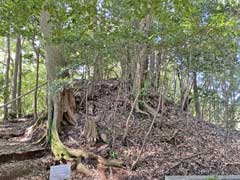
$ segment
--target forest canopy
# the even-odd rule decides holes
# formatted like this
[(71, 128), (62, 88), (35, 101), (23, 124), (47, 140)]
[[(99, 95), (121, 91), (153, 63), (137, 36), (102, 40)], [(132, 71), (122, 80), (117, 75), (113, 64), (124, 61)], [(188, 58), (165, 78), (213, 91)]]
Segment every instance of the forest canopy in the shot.
[[(59, 73), (70, 69), (71, 77), (68, 81), (75, 78), (97, 80), (116, 78), (124, 82), (130, 82), (135, 94), (140, 88), (142, 93), (148, 93), (154, 89), (163, 88), (168, 88), (167, 97), (176, 102), (181, 103), (185, 92), (188, 91), (186, 96), (193, 99), (189, 109), (195, 115), (211, 122), (222, 124), (228, 117), (233, 128), (239, 120), (240, 87), (239, 89), (239, 67), (240, 60), (239, 47), (239, 2), (235, 0), (219, 0), (209, 1), (203, 0), (191, 1), (187, 0), (181, 1), (158, 0), (154, 1), (143, 0), (137, 1), (130, 1), (126, 0), (120, 1), (110, 0), (78, 1), (72, 0), (66, 1), (14, 1), (1, 1), (0, 11), (1, 57), (1, 71), (0, 78), (2, 86), (0, 102), (4, 104), (19, 95), (27, 92), (35, 87), (36, 83), (41, 84), (46, 81), (45, 51), (43, 38), (40, 26), (40, 20), (41, 12), (48, 11), (51, 16), (50, 20), (52, 28), (51, 36), (46, 39), (54, 44), (61, 44), (66, 63), (57, 69)], [(33, 112), (33, 95), (20, 99), (18, 114), (28, 114)], [(36, 111), (40, 112), (46, 109), (46, 92), (43, 88), (37, 93), (38, 107)], [(139, 76), (141, 83), (137, 83), (136, 77)], [(12, 112), (16, 113), (16, 108), (13, 107)]]

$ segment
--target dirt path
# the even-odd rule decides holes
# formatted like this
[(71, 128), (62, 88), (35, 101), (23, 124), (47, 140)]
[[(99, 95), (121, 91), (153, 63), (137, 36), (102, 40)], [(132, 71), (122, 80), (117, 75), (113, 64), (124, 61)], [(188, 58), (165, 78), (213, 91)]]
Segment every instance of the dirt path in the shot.
[(28, 180), (32, 179), (36, 179), (42, 180), (47, 179), (48, 174), (47, 167), (49, 157), (47, 156), (48, 152), (43, 148), (37, 145), (35, 145), (25, 142), (19, 142), (18, 139), (20, 137), (24, 134), (26, 128), (32, 124), (31, 120), (23, 121), (19, 121), (9, 122), (0, 124), (0, 180), (4, 179), (7, 180), (25, 179)]

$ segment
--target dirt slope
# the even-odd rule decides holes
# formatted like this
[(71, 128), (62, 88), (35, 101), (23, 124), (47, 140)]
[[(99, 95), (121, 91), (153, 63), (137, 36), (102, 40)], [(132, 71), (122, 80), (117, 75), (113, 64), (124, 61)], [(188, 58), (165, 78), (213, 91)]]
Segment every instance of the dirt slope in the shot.
[[(88, 103), (87, 107), (88, 117), (97, 122), (98, 133), (107, 135), (108, 144), (99, 141), (95, 144), (87, 143), (82, 134), (83, 127), (86, 116), (86, 105), (85, 101), (86, 85), (78, 84), (74, 91), (77, 104), (77, 112), (79, 115), (78, 123), (75, 127), (68, 125), (64, 126), (63, 130), (60, 134), (61, 138), (66, 145), (70, 147), (76, 148), (80, 147), (98, 154), (106, 158), (115, 158), (124, 162), (125, 167), (121, 169), (114, 168), (106, 169), (102, 167), (96, 167), (86, 162), (93, 171), (93, 177), (88, 177), (73, 171), (71, 180), (82, 179), (117, 179), (121, 180), (126, 179), (134, 179), (139, 180), (144, 179), (162, 179), (166, 175), (235, 175), (240, 174), (240, 132), (232, 130), (228, 133), (223, 129), (209, 123), (195, 119), (188, 113), (181, 113), (174, 104), (167, 106), (162, 117), (158, 117), (149, 136), (141, 158), (135, 170), (130, 172), (130, 167), (136, 159), (143, 142), (143, 139), (152, 121), (152, 117), (141, 114), (134, 111), (133, 115), (130, 121), (127, 141), (124, 145), (121, 140), (123, 136), (127, 119), (130, 111), (133, 100), (126, 95), (118, 92), (119, 81), (103, 81), (97, 83), (88, 98)], [(14, 170), (22, 166), (27, 167), (25, 173), (11, 179), (47, 179), (50, 165), (59, 163), (52, 157), (50, 153), (46, 153), (44, 157), (40, 156), (32, 156), (27, 154), (25, 159), (16, 159), (16, 161), (12, 161), (15, 156), (11, 156), (26, 146), (26, 154), (34, 150), (27, 150), (31, 145), (18, 142), (14, 143), (17, 139), (12, 137), (23, 135), (23, 130), (32, 123), (30, 122), (16, 125), (11, 123), (0, 126), (0, 157), (6, 156), (6, 151), (9, 154), (8, 161), (0, 162), (0, 172), (7, 172), (8, 167)], [(146, 99), (146, 102), (151, 103), (152, 99)], [(34, 146), (36, 151), (42, 149)], [(7, 175), (2, 173), (3, 178)], [(32, 161), (32, 165), (28, 162)]]
[(240, 155), (239, 151), (240, 145), (240, 136), (238, 131), (231, 131), (228, 133), (221, 128), (219, 128), (212, 124), (199, 120), (194, 119), (189, 113), (181, 113), (176, 106), (172, 105), (166, 108), (164, 115), (160, 118), (158, 118), (150, 135), (140, 161), (135, 171), (129, 171), (130, 166), (136, 158), (142, 145), (143, 139), (151, 123), (152, 118), (135, 112), (131, 118), (129, 131), (127, 139), (127, 144), (124, 146), (121, 141), (124, 131), (126, 122), (131, 106), (131, 101), (128, 97), (121, 94), (118, 96), (118, 81), (104, 81), (96, 84), (95, 91), (88, 100), (88, 106), (95, 109), (89, 115), (98, 125), (98, 131), (107, 134), (112, 146), (100, 143), (93, 145), (89, 145), (81, 134), (84, 120), (85, 122), (86, 111), (84, 99), (84, 94), (85, 90), (80, 88), (76, 92), (76, 97), (78, 104), (78, 112), (81, 116), (76, 127), (70, 127), (65, 128), (61, 136), (65, 144), (72, 147), (83, 147), (106, 157), (113, 157), (122, 160), (127, 165), (125, 170), (114, 171), (115, 178), (124, 179), (161, 179), (165, 175), (207, 175), (211, 174), (220, 175), (240, 174)]

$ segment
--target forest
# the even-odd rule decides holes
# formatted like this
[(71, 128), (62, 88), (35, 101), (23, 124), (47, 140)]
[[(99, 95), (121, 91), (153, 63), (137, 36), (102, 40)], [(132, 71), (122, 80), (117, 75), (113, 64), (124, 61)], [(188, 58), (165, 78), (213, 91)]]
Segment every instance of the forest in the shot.
[[(217, 180), (221, 175), (240, 175), (240, 20), (240, 0), (0, 0), (0, 175), (0, 180), (39, 180), (87, 179), (106, 180), (164, 179), (165, 176), (215, 175), (211, 179)], [(69, 165), (71, 170), (70, 177), (55, 179), (51, 168), (60, 165)]]

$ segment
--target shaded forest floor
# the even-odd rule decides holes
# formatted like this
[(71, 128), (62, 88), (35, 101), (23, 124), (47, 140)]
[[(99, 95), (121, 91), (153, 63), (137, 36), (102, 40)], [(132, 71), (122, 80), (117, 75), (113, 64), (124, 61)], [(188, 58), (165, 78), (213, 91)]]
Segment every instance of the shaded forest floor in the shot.
[[(103, 81), (97, 83), (88, 99), (86, 111), (86, 90), (83, 84), (76, 85), (74, 90), (77, 106), (77, 111), (80, 117), (76, 126), (65, 125), (60, 136), (65, 145), (75, 148), (83, 148), (107, 158), (115, 158), (123, 161), (126, 167), (119, 169), (114, 168), (106, 169), (100, 169), (90, 165), (89, 168), (94, 170), (93, 177), (88, 177), (78, 173), (73, 170), (72, 179), (100, 179), (100, 177), (108, 179), (162, 179), (166, 175), (235, 175), (240, 174), (240, 132), (232, 130), (229, 132), (210, 123), (195, 119), (188, 113), (180, 112), (176, 106), (172, 104), (166, 107), (162, 117), (158, 117), (149, 136), (141, 158), (134, 171), (129, 170), (132, 164), (136, 159), (142, 145), (144, 137), (152, 121), (153, 117), (134, 112), (129, 125), (129, 130), (126, 143), (122, 144), (122, 139), (124, 132), (126, 123), (133, 101), (127, 95), (118, 94), (119, 81)], [(58, 163), (51, 154), (49, 150), (44, 150), (41, 146), (34, 145), (29, 142), (20, 142), (25, 138), (24, 133), (27, 127), (33, 124), (33, 120), (19, 121), (0, 124), (0, 179), (47, 179), (50, 166)], [(89, 112), (88, 117), (95, 121), (97, 125), (98, 133), (106, 135), (109, 143), (98, 142), (95, 144), (87, 143), (85, 138), (81, 135), (87, 111)], [(146, 102), (156, 109), (157, 96), (147, 97)]]

